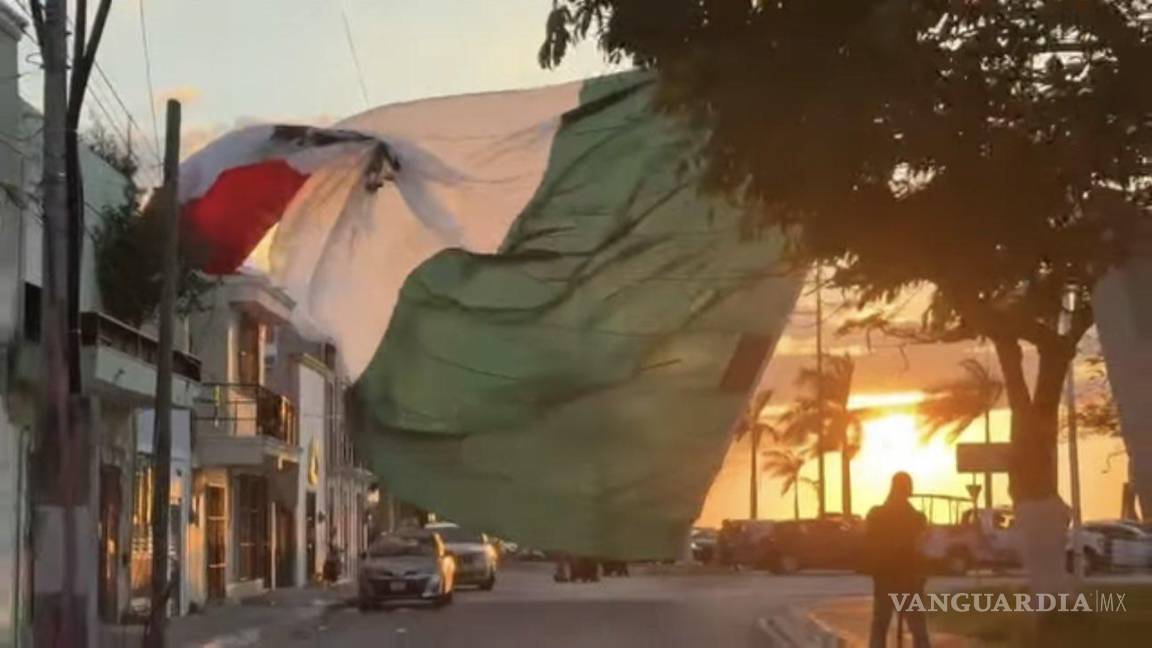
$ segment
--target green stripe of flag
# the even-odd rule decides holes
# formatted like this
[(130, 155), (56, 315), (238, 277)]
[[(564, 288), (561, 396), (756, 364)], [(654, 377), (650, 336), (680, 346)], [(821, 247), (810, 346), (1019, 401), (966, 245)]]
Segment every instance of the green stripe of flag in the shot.
[(459, 522), (539, 548), (622, 558), (666, 558), (677, 551), (725, 454), (731, 429), (762, 360), (779, 335), (796, 298), (798, 281), (780, 274), (781, 239), (775, 235), (747, 236), (738, 207), (698, 192), (698, 168), (692, 163), (700, 137), (651, 111), (652, 77), (634, 72), (587, 82), (578, 107), (563, 118), (540, 189), (514, 224), (497, 256), (447, 250), (426, 261), (407, 278), (384, 340), (356, 388), (357, 399), (368, 426), (359, 440), (372, 467), (398, 497)]

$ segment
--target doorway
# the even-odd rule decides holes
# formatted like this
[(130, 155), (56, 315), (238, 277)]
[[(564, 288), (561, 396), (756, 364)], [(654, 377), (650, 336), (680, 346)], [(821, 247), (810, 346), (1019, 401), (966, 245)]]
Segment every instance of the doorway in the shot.
[(117, 466), (102, 464), (100, 471), (100, 503), (99, 536), (100, 549), (99, 556), (99, 574), (98, 609), (101, 620), (110, 623), (117, 621), (118, 614), (119, 566), (120, 544), (119, 539), (121, 506), (121, 470)]
[(317, 552), (317, 521), (316, 517), (317, 499), (315, 492), (306, 492), (305, 546), (305, 561), (304, 576), (306, 583), (316, 580), (317, 570), (316, 566)]
[(294, 585), (295, 529), (295, 517), (290, 509), (276, 503), (275, 508), (276, 541), (275, 546), (275, 584), (276, 588), (290, 587)]
[(226, 562), (227, 558), (226, 543), (227, 523), (225, 489), (219, 486), (208, 486), (205, 491), (205, 513), (206, 525), (205, 530), (206, 554), (205, 559), (206, 565), (207, 595), (210, 600), (223, 600), (226, 595)]

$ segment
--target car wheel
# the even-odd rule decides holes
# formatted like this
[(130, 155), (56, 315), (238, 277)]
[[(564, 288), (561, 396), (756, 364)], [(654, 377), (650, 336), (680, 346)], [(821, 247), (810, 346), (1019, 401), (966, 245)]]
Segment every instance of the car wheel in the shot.
[(1102, 571), (1105, 566), (1102, 560), (1096, 553), (1090, 549), (1086, 549), (1084, 553), (1085, 569), (1086, 574), (1096, 573)]
[(949, 575), (958, 576), (962, 576), (967, 574), (970, 568), (971, 561), (967, 552), (961, 549), (950, 551), (945, 559), (945, 570)]
[(487, 579), (480, 584), (480, 589), (486, 591), (491, 591), (494, 587), (496, 583), (496, 576), (495, 572), (492, 572)]
[[(1085, 549), (1084, 554), (1084, 573), (1089, 574), (1101, 571), (1103, 566), (1099, 557), (1095, 552), (1090, 549)], [(1073, 552), (1070, 550), (1066, 552), (1066, 573), (1074, 573), (1075, 569), (1075, 558)]]
[(361, 612), (366, 612), (370, 611), (375, 608), (375, 603), (370, 599), (364, 596), (360, 596), (358, 599), (357, 606)]

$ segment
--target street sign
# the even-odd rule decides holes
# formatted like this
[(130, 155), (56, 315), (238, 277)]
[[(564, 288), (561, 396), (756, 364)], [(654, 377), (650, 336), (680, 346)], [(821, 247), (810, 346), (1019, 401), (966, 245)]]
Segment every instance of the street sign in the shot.
[(982, 486), (979, 484), (968, 484), (966, 488), (970, 497), (974, 501), (978, 499), (981, 492)]
[(1011, 447), (1009, 443), (961, 443), (956, 445), (956, 465), (957, 472), (966, 473), (1007, 473), (1010, 467)]

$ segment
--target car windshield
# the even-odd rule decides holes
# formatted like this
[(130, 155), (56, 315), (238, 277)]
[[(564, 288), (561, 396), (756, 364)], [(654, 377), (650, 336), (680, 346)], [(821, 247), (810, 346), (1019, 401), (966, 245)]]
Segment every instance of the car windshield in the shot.
[(442, 539), (445, 543), (484, 543), (484, 538), (482, 534), (464, 529), (460, 527), (440, 527), (434, 529), (436, 533), (440, 535)]
[(433, 557), (438, 553), (435, 541), (431, 536), (412, 536), (384, 535), (375, 540), (368, 551), (370, 557), (420, 556)]

